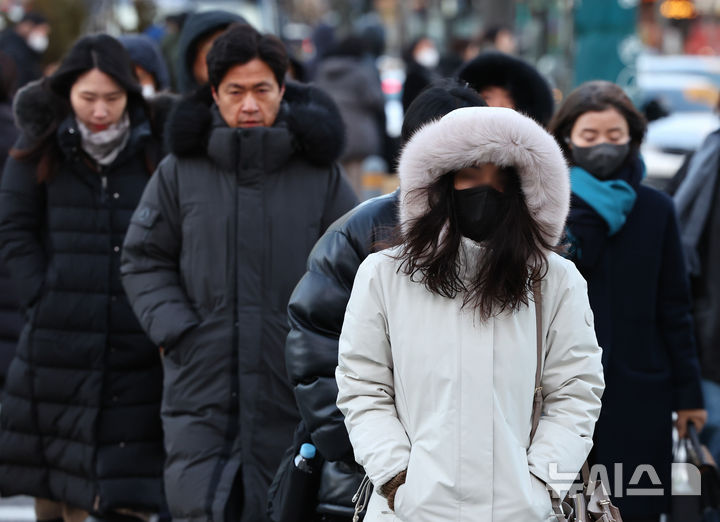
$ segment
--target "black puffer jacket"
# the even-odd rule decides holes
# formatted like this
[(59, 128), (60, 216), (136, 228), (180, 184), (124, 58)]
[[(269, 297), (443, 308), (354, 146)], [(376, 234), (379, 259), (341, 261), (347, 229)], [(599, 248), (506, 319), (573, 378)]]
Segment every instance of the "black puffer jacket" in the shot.
[(321, 475), (321, 484), (317, 500), (317, 513), (353, 516), (352, 498), (363, 476), (362, 472), (351, 473), (349, 466), (355, 465), (352, 449), (344, 423), (344, 417), (335, 405), (337, 390), (335, 375), (338, 353), (338, 340), (342, 327), (345, 310), (358, 267), (369, 254), (383, 248), (383, 242), (391, 237), (398, 222), (398, 191), (391, 194), (372, 199), (357, 207), (333, 224), (318, 242), (308, 258), (307, 271), (293, 292), (288, 308), (291, 328), (286, 344), (286, 363), (302, 418), (318, 451), (326, 460)]
[[(0, 391), (3, 387), (7, 370), (14, 353), (17, 341), (23, 322), (11, 278), (4, 266), (0, 265)], [(9, 151), (20, 133), (14, 124), (10, 103), (0, 103), (0, 170), (2, 170), (7, 159)]]
[(285, 367), (283, 348), (288, 329), (286, 308), (290, 294), (305, 270), (305, 261), (314, 243), (332, 222), (356, 204), (355, 196), (335, 162), (342, 147), (342, 123), (334, 103), (317, 88), (288, 84), (277, 123), (271, 127), (248, 129), (226, 127), (206, 90), (182, 101), (169, 122), (168, 135), (171, 154), (160, 165), (135, 212), (125, 243), (122, 266), (123, 280), (134, 309), (152, 340), (165, 347), (163, 413), (167, 452), (166, 489), (173, 520), (224, 520), (233, 485), (241, 481), (243, 502), (242, 521), (259, 522), (266, 519), (267, 490), (282, 455), (291, 442), (298, 415)]
[[(73, 117), (64, 118), (58, 128), (59, 161), (52, 180), (38, 184), (34, 162), (7, 160), (0, 193), (0, 256), (17, 284), (19, 301), (27, 317), (7, 378), (0, 419), (0, 495), (23, 494), (62, 501), (83, 509), (104, 512), (117, 507), (158, 511), (164, 504), (162, 469), (164, 456), (159, 412), (162, 387), (162, 373), (158, 351), (145, 335), (130, 309), (119, 279), (120, 250), (129, 220), (149, 178), (146, 158), (157, 148), (147, 123), (138, 112), (131, 112), (132, 129), (129, 143), (112, 164), (98, 171), (80, 147), (80, 135)], [(40, 86), (19, 92), (15, 110), (26, 136), (33, 123), (46, 116), (34, 113), (46, 110), (47, 94)]]

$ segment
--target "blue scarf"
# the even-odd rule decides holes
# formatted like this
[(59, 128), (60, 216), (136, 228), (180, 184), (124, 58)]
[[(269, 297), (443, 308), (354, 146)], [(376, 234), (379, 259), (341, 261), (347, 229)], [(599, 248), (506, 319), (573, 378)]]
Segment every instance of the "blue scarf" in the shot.
[[(618, 178), (603, 181), (598, 179), (580, 167), (575, 166), (570, 169), (571, 189), (573, 194), (580, 198), (598, 214), (608, 226), (608, 236), (612, 236), (621, 230), (636, 201), (637, 196), (634, 186), (636, 180), (632, 179), (627, 180)], [(644, 177), (645, 167), (640, 160), (642, 171), (640, 178)]]

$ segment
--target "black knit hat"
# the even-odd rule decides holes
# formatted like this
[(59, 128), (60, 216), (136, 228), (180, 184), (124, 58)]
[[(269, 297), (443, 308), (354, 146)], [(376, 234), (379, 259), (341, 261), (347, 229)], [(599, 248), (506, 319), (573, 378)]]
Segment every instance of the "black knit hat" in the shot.
[(481, 91), (487, 87), (493, 86), (506, 88), (514, 100), (516, 110), (529, 116), (544, 126), (548, 124), (554, 112), (554, 100), (550, 86), (544, 77), (530, 64), (518, 58), (500, 52), (486, 52), (462, 65), (457, 74), (460, 81), (466, 82), (477, 91)]

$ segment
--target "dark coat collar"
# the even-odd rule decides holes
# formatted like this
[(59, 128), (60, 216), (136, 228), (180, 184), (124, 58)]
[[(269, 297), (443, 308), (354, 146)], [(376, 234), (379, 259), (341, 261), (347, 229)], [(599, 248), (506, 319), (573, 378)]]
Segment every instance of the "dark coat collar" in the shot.
[[(231, 151), (238, 149), (241, 155), (252, 154), (250, 145), (244, 143), (245, 138), (254, 140), (255, 144), (274, 145), (264, 150), (265, 159), (275, 164), (280, 158), (270, 159), (270, 155), (278, 155), (281, 149), (288, 151), (288, 155), (296, 154), (314, 165), (329, 166), (338, 159), (343, 149), (345, 138), (344, 124), (336, 106), (327, 94), (315, 87), (288, 82), (286, 86), (283, 107), (274, 127), (258, 129), (231, 129), (218, 123), (213, 117), (213, 99), (209, 88), (205, 87), (180, 101), (170, 115), (165, 132), (167, 150), (179, 157), (210, 155), (212, 159), (222, 166), (229, 165)], [(240, 159), (236, 151), (231, 164), (237, 165), (236, 161)]]

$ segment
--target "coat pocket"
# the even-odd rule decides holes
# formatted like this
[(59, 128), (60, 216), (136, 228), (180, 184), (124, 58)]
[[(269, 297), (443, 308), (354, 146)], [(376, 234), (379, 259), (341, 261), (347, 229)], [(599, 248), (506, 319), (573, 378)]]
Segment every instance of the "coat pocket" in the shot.
[(552, 503), (549, 490), (544, 482), (531, 473), (529, 473), (530, 477), (530, 485), (533, 502), (533, 506), (538, 514), (543, 517), (541, 520), (545, 520), (549, 517), (553, 515)]

